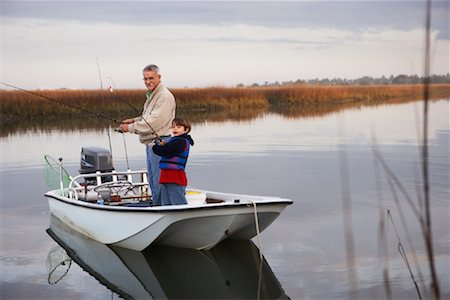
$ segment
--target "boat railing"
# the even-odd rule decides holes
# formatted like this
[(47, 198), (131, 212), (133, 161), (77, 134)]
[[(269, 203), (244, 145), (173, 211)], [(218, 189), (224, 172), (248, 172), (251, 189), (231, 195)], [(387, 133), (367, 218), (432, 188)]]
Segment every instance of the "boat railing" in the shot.
[[(90, 190), (90, 191), (105, 184), (109, 184), (113, 185), (116, 183), (127, 183), (134, 187), (139, 187), (144, 190), (143, 193), (148, 191), (148, 175), (147, 170), (138, 170), (134, 171), (130, 170), (124, 171), (118, 171), (114, 170), (110, 172), (102, 172), (98, 171), (94, 173), (81, 174), (74, 177), (71, 180), (68, 187), (69, 198), (72, 199), (78, 200), (78, 192), (85, 190), (85, 191)], [(134, 180), (135, 176), (132, 175), (140, 175), (138, 180)], [(80, 183), (81, 180), (84, 180), (84, 183)]]

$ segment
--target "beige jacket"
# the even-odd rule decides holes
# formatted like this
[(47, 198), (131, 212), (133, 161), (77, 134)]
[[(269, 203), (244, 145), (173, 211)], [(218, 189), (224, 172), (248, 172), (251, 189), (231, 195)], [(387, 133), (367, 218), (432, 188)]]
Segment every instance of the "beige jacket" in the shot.
[[(175, 117), (176, 103), (173, 94), (160, 82), (150, 95), (147, 94), (147, 98), (144, 107), (142, 115), (134, 118), (134, 123), (129, 124), (129, 132), (138, 134), (141, 143), (146, 144), (151, 144), (156, 136), (154, 129), (159, 136), (171, 135), (171, 129), (172, 121)], [(146, 122), (142, 119), (145, 118)]]

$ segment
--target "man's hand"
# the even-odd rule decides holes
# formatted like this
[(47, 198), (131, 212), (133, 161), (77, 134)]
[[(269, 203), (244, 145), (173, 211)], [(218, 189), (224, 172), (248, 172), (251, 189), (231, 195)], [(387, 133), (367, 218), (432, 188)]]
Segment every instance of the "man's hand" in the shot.
[(129, 124), (134, 123), (134, 119), (126, 119), (122, 121), (121, 120), (121, 124)]
[(128, 125), (127, 123), (123, 123), (119, 125), (120, 126), (115, 129), (115, 130), (119, 132), (123, 132), (121, 133), (128, 132), (129, 130)]

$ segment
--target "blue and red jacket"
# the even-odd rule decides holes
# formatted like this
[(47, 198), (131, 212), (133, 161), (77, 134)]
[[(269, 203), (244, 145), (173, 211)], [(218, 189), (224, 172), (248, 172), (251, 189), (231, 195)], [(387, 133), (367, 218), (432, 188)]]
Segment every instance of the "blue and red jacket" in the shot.
[(173, 183), (185, 186), (187, 186), (187, 179), (185, 169), (190, 150), (190, 146), (195, 144), (190, 135), (184, 134), (182, 135), (173, 137), (164, 145), (155, 144), (152, 148), (155, 154), (161, 156), (161, 160), (159, 166), (161, 170), (160, 179), (159, 183)]

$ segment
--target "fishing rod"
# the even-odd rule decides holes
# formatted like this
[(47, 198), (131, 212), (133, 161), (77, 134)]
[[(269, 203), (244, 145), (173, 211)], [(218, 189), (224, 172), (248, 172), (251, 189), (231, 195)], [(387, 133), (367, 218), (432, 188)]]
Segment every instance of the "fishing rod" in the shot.
[[(109, 86), (109, 91), (116, 97), (121, 101), (127, 104), (134, 112), (140, 116), (149, 127), (156, 136), (156, 139), (160, 141), (161, 141), (161, 138), (160, 137), (150, 124), (147, 121), (143, 116), (132, 104), (127, 101), (122, 97), (115, 92), (117, 89), (114, 81), (113, 78), (109, 77), (105, 77), (111, 81), (112, 85)], [(115, 131), (123, 133), (120, 129), (116, 128)], [(98, 58), (97, 60), (97, 65), (98, 63)], [(100, 75), (100, 70), (99, 73)]]
[(98, 71), (98, 73), (100, 81), (100, 87), (103, 92), (103, 86), (102, 79), (101, 75), (99, 62), (98, 57), (96, 59)]
[[(153, 133), (156, 137), (156, 141), (157, 140), (161, 141), (161, 138), (149, 123), (137, 109), (122, 97), (115, 92), (115, 88), (114, 90), (110, 85), (109, 90), (116, 98), (125, 103), (131, 108), (132, 108), (135, 113), (139, 115), (142, 119), (149, 127)], [(120, 129), (116, 128), (115, 131), (119, 132), (123, 132)], [(115, 83), (112, 80), (113, 84)]]
[[(103, 93), (103, 84), (101, 75), (99, 61), (97, 56), (96, 59), (98, 71), (100, 87), (100, 89)], [(113, 155), (111, 139), (111, 136), (110, 132), (111, 126), (109, 126), (108, 129), (107, 133), (109, 145), (110, 150), (112, 157), (114, 157)], [(102, 94), (102, 98), (104, 99), (104, 97)]]
[[(125, 153), (127, 168), (128, 172), (130, 169), (128, 155), (127, 151), (127, 147), (126, 143), (125, 134), (122, 132), (123, 141)], [(103, 85), (102, 78), (100, 70), (100, 66), (98, 57), (96, 58), (97, 64), (98, 72), (100, 83), (100, 87), (103, 92)], [(109, 142), (111, 153), (112, 155), (112, 149), (110, 135), (108, 129), (108, 134)], [(115, 86), (114, 82), (111, 77), (106, 77), (111, 80), (114, 86)], [(119, 131), (115, 129), (115, 131), (119, 132)]]
[(77, 109), (85, 113), (89, 114), (98, 118), (102, 118), (116, 123), (120, 123), (121, 122), (113, 118), (107, 116), (101, 113), (98, 113), (90, 111), (79, 106), (64, 102), (60, 100), (49, 97), (32, 91), (26, 90), (22, 88), (4, 82), (0, 82), (3, 85), (32, 95), (51, 101), (68, 106), (69, 107)]

